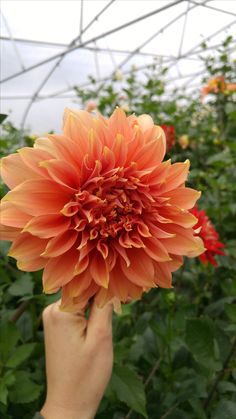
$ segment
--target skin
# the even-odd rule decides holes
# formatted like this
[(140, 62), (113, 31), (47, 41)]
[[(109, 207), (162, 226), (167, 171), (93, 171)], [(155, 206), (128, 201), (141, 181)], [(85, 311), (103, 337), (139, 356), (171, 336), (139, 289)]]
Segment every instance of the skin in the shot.
[(86, 319), (83, 312), (74, 314), (62, 312), (59, 308), (60, 302), (47, 306), (43, 313), (43, 320), (45, 335), (46, 369), (47, 381), (47, 395), (45, 403), (40, 413), (46, 419), (89, 419), (94, 418), (100, 402), (111, 376), (113, 361), (112, 330), (112, 305), (108, 305), (101, 309), (92, 304), (89, 320)]

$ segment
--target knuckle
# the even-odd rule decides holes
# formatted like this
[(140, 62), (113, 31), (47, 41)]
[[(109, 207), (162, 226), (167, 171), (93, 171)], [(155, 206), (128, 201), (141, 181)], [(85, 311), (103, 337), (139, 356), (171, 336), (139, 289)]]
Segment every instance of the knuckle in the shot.
[(50, 305), (45, 308), (44, 309), (42, 313), (43, 322), (45, 322), (43, 323), (47, 322), (48, 319), (50, 314), (51, 309)]
[(111, 331), (109, 328), (101, 327), (99, 327), (96, 334), (97, 340), (98, 343), (103, 344), (110, 342), (112, 340), (112, 336)]
[(58, 311), (55, 303), (48, 305), (43, 311), (42, 316), (44, 324), (46, 321), (46, 323), (52, 320), (54, 320), (57, 316), (57, 311)]

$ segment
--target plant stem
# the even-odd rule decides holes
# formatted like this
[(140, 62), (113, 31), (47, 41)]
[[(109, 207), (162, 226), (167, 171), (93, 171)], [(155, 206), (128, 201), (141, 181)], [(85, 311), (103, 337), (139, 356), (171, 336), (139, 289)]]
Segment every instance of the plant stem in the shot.
[[(144, 387), (146, 390), (146, 388), (149, 384), (151, 380), (159, 368), (162, 358), (161, 356), (156, 362), (150, 372), (147, 378), (144, 383)], [(133, 412), (133, 408), (132, 410), (131, 408), (125, 417), (125, 419), (129, 419), (131, 416)]]
[(24, 312), (28, 306), (29, 302), (30, 301), (25, 301), (20, 304), (20, 305), (16, 310), (10, 319), (12, 322), (16, 322)]
[(207, 398), (205, 401), (204, 406), (204, 408), (207, 408), (209, 405), (212, 399), (215, 392), (220, 381), (223, 377), (230, 361), (232, 357), (233, 357), (236, 350), (236, 337), (233, 342), (229, 353), (224, 362), (222, 369), (219, 373), (215, 381)]

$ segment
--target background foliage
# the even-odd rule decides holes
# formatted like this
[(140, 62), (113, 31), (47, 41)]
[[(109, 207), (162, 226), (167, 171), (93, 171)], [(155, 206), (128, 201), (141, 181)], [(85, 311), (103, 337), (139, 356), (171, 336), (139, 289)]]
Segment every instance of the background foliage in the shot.
[[(95, 100), (100, 111), (104, 114), (110, 114), (116, 105), (123, 106), (128, 112), (149, 113), (157, 124), (173, 125), (175, 129), (176, 143), (166, 158), (172, 157), (172, 161), (183, 161), (190, 158), (192, 171), (188, 183), (203, 192), (199, 206), (206, 210), (226, 246), (226, 255), (218, 258), (218, 267), (205, 266), (198, 260), (186, 260), (184, 267), (173, 276), (174, 288), (169, 290), (157, 289), (151, 291), (140, 301), (124, 306), (122, 315), (114, 315), (114, 339), (115, 361), (112, 378), (97, 415), (97, 419), (147, 418), (154, 419), (231, 419), (236, 416), (236, 362), (235, 358), (236, 340), (236, 241), (235, 237), (236, 191), (236, 144), (234, 136), (236, 131), (236, 113), (233, 94), (222, 92), (209, 95), (203, 102), (198, 91), (195, 97), (189, 97), (184, 92), (176, 91), (166, 99), (163, 78), (167, 70), (153, 64), (144, 76), (141, 83), (134, 70), (122, 82), (115, 77), (111, 84), (101, 85), (98, 90), (95, 80), (90, 90), (84, 91), (76, 88), (78, 96), (86, 107), (88, 101)], [(0, 277), (0, 299), (1, 309), (0, 332), (0, 417), (4, 419), (32, 418), (35, 411), (41, 408), (45, 395), (44, 354), (41, 314), (44, 307), (57, 299), (59, 295), (47, 296), (42, 294), (41, 273), (25, 273), (17, 270), (14, 260), (7, 257), (9, 243), (3, 242), (1, 246)], [(215, 57), (210, 56), (204, 59), (208, 74), (203, 83), (215, 76), (223, 75), (228, 83), (233, 81), (236, 64), (229, 61), (228, 54), (232, 39), (228, 37)], [(32, 145), (35, 138), (15, 128), (7, 119), (3, 126), (3, 134), (0, 140), (1, 156), (14, 152), (21, 145)], [(184, 135), (186, 148), (180, 145), (179, 140)], [(1, 184), (1, 196), (8, 190)]]

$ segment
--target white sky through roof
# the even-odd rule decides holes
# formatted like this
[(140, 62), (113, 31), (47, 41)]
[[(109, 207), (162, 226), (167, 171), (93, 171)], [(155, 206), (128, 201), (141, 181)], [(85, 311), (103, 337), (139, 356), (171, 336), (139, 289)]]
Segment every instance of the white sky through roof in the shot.
[[(153, 61), (154, 55), (172, 63), (175, 56), (174, 64), (170, 66), (167, 80), (171, 80), (171, 86), (181, 86), (188, 81), (190, 88), (200, 82), (202, 75), (195, 77), (190, 75), (201, 71), (202, 65), (199, 59), (199, 44), (204, 40), (210, 38), (207, 45), (212, 46), (219, 44), (230, 34), (236, 41), (236, 1), (232, 0), (108, 0), (60, 0), (2, 0), (1, 15), (1, 98), (1, 113), (11, 113), (10, 120), (20, 127), (25, 115), (25, 126), (40, 134), (52, 129), (60, 131), (62, 114), (65, 107), (77, 107), (73, 85), (82, 85), (86, 83), (89, 75), (102, 79), (111, 76), (112, 72), (127, 59), (122, 67), (122, 71), (128, 71), (134, 63), (138, 68), (147, 65)], [(64, 56), (59, 66), (48, 77), (59, 58), (52, 60), (29, 71), (27, 69), (66, 50), (73, 39), (77, 37), (82, 33), (76, 44), (85, 43), (85, 48), (78, 48)], [(127, 24), (138, 18), (158, 10), (164, 9), (136, 23)], [(126, 23), (126, 27), (104, 36), (103, 35)], [(86, 31), (86, 28), (100, 12), (101, 14)]]

